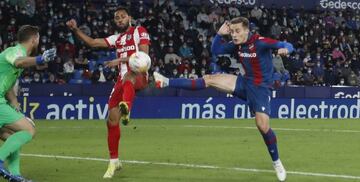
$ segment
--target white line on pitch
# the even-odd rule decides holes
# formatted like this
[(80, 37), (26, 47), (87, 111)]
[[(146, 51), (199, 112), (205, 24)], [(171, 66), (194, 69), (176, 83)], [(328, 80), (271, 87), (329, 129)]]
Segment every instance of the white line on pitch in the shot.
[[(267, 173), (274, 173), (274, 170), (258, 169), (247, 168), (229, 167), (224, 167), (209, 165), (188, 164), (182, 163), (178, 163), (156, 162), (145, 161), (127, 160), (122, 160), (123, 163), (138, 164), (144, 164), (161, 165), (168, 166), (185, 167), (189, 168), (208, 169), (220, 169), (238, 171), (246, 172)], [(76, 160), (100, 161), (108, 162), (108, 159), (98, 158), (85, 157), (67, 156), (52, 155), (34, 154), (20, 154), (23, 156), (29, 157), (50, 158)], [(287, 171), (288, 174), (300, 175), (305, 176), (313, 176), (322, 177), (335, 178), (352, 179), (356, 179), (360, 180), (360, 176), (343, 175), (335, 174), (319, 173), (307, 172), (291, 171)]]
[[(330, 129), (310, 129), (292, 128), (272, 128), (273, 130), (284, 131), (293, 131), (310, 132), (328, 132), (345, 133), (360, 133), (360, 130), (348, 130)], [(257, 127), (246, 127), (228, 126), (218, 126), (200, 125), (185, 125), (182, 127), (195, 128), (213, 128), (230, 129), (256, 129), (257, 131)]]
[[(135, 125), (138, 127), (150, 127), (148, 128), (155, 127), (157, 128), (162, 127), (170, 127), (168, 128), (175, 127), (195, 128), (211, 128), (230, 129), (253, 129), (257, 130), (257, 128), (255, 127), (250, 127), (230, 126), (224, 126), (218, 125), (220, 126), (208, 125)], [(360, 133), (360, 130), (351, 130), (331, 129), (316, 129), (296, 128), (271, 128), (278, 131), (289, 131), (308, 132), (322, 132), (347, 133)], [(95, 129), (104, 128), (106, 127), (94, 126), (73, 126), (69, 127), (65, 126), (63, 127), (52, 126), (48, 127), (43, 127), (41, 128), (52, 129)]]

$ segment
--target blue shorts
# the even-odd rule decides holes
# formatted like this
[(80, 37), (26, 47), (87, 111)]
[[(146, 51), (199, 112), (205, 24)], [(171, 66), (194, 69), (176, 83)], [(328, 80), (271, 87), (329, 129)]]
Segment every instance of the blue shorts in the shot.
[(246, 101), (249, 107), (250, 111), (253, 115), (257, 112), (265, 113), (266, 114), (270, 116), (271, 109), (270, 105), (271, 97), (271, 92), (270, 88), (262, 86), (256, 86), (253, 84), (247, 82), (242, 76), (238, 76), (237, 79), (235, 89), (233, 93), (233, 95), (238, 97)]

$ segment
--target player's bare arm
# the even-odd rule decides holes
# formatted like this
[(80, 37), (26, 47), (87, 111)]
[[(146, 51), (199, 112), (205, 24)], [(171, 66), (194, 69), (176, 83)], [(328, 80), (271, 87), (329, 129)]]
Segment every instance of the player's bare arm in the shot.
[(114, 60), (104, 62), (104, 66), (109, 68), (116, 67), (122, 62), (128, 62), (129, 59), (127, 58), (115, 58), (117, 59), (112, 59)]
[(41, 56), (33, 57), (20, 57), (16, 59), (14, 63), (15, 67), (20, 68), (26, 68), (41, 64), (43, 64), (51, 61), (54, 60), (54, 59), (56, 55), (56, 49), (53, 49), (55, 48), (44, 51), (44, 52)]
[(147, 54), (149, 54), (149, 45), (145, 44), (141, 44), (140, 46), (139, 44), (139, 50), (146, 53)]
[(73, 18), (66, 23), (70, 30), (72, 30), (77, 37), (83, 41), (89, 46), (94, 48), (96, 47), (107, 48), (108, 46), (105, 41), (106, 40), (98, 38), (94, 39), (88, 36), (78, 28), (77, 23)]
[(18, 58), (17, 58), (14, 64), (17, 68), (25, 68), (37, 65), (36, 62), (36, 58), (34, 57), (20, 57)]
[[(108, 61), (104, 63), (105, 67), (110, 67), (108, 68), (116, 67), (121, 63), (127, 62), (129, 61), (129, 57), (125, 57), (127, 58), (117, 58), (110, 61)], [(142, 44), (140, 45), (139, 46), (139, 50), (148, 54), (149, 50), (149, 46), (147, 45)]]

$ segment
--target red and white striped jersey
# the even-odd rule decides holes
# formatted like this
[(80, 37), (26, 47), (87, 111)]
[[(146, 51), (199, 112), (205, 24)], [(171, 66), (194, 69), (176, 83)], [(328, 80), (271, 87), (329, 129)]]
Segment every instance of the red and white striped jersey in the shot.
[[(140, 26), (136, 27), (131, 26), (126, 32), (109, 36), (109, 37), (105, 38), (105, 41), (110, 48), (116, 48), (116, 52), (117, 58), (125, 58), (129, 57), (138, 50), (139, 45), (150, 45), (150, 39), (149, 35), (144, 27)], [(128, 70), (130, 70), (128, 63), (120, 63), (119, 66), (119, 76), (123, 77)]]

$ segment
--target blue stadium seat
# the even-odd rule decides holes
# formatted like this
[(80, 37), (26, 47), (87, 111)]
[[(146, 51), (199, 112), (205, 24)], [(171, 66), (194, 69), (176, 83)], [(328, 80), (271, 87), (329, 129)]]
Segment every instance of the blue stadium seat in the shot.
[(81, 74), (79, 70), (75, 70), (74, 73), (74, 74), (73, 78), (76, 79), (80, 79), (81, 78)]
[(92, 73), (96, 68), (96, 61), (94, 60), (90, 60), (88, 66), (89, 64), (89, 69)]

